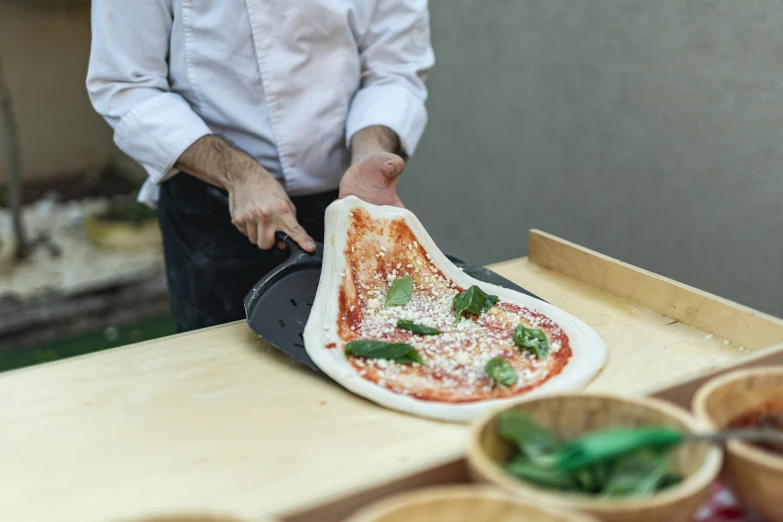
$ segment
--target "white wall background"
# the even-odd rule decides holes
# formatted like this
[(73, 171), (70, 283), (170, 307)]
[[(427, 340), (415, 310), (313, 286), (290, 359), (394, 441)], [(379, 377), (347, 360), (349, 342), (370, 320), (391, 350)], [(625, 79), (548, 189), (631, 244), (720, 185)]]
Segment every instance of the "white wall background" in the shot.
[[(417, 213), (444, 250), (476, 263), (496, 261), (525, 254), (526, 230), (537, 227), (637, 265), (783, 317), (783, 0), (481, 0), (431, 0), (433, 35), (438, 63), (431, 79), (430, 126), (406, 174), (402, 192), (407, 205)], [(84, 88), (89, 42), (89, 6), (43, 10), (0, 1), (0, 46), (20, 123), (25, 172), (30, 178), (101, 166), (116, 156), (109, 129), (91, 109)]]
[(431, 2), (433, 37), (438, 62), (430, 81), (430, 125), (405, 175), (402, 195), (445, 251), (473, 262), (492, 262), (525, 254), (526, 231), (534, 226), (622, 260), (783, 317), (783, 6), (783, 0), (740, 2), (729, 0), (523, 0), (435, 0)]
[[(63, 2), (63, 7), (35, 7), (38, 2), (0, 0), (0, 56), (3, 61), (5, 76), (11, 92), (13, 106), (19, 129), (23, 172), (27, 179), (47, 177), (103, 167), (111, 158), (116, 157), (110, 129), (92, 109), (86, 92), (85, 83), (90, 43), (90, 3), (68, 6)], [(4, 152), (0, 146), (0, 185), (5, 177)]]

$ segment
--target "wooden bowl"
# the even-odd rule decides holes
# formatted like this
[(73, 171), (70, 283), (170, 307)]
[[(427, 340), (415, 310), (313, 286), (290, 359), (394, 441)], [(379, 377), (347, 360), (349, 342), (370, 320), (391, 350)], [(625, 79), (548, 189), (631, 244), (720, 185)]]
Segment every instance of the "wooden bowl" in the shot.
[(122, 522), (277, 522), (270, 518), (254, 519), (250, 520), (246, 519), (241, 519), (230, 516), (209, 514), (178, 514), (174, 515), (160, 515), (148, 517), (131, 521), (125, 520)]
[(459, 486), (435, 487), (399, 494), (369, 505), (345, 520), (344, 522), (517, 522), (597, 522), (595, 519), (586, 515), (545, 508), (528, 503), (493, 488), (463, 485)]
[[(783, 366), (734, 371), (708, 381), (696, 393), (693, 400), (693, 409), (696, 415), (705, 421), (714, 429), (721, 429), (738, 416), (774, 399), (778, 404), (783, 404)], [(767, 520), (783, 520), (783, 457), (737, 441), (727, 443), (726, 461), (723, 473), (727, 482), (742, 504), (760, 514)]]
[(659, 400), (590, 394), (560, 394), (520, 401), (480, 419), (472, 426), (468, 458), (470, 473), (474, 480), (494, 484), (522, 499), (548, 506), (587, 513), (607, 522), (689, 521), (708, 496), (711, 485), (718, 474), (722, 463), (722, 450), (703, 443), (685, 444), (674, 451), (672, 461), (674, 468), (685, 477), (683, 482), (649, 497), (622, 499), (595, 498), (575, 493), (557, 492), (539, 487), (508, 475), (500, 464), (508, 459), (513, 449), (511, 444), (497, 436), (495, 430), (496, 417), (502, 411), (518, 410), (527, 413), (536, 422), (553, 430), (558, 437), (571, 438), (602, 429), (650, 425), (675, 427), (687, 431), (704, 431), (704, 424), (684, 410)]
[(161, 516), (156, 516), (135, 520), (132, 522), (250, 522), (247, 520), (241, 520), (237, 518), (214, 515), (163, 515)]

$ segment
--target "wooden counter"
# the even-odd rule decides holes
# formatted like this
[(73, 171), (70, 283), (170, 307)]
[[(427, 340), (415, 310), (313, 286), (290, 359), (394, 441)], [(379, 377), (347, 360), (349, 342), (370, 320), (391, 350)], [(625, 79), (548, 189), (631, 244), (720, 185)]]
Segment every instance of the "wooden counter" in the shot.
[(251, 518), (267, 512), (285, 511), (387, 478), (457, 456), (463, 447), (463, 428), (430, 422), (380, 409), (291, 362), (260, 341), (243, 322), (26, 369), (0, 375), (0, 520), (20, 522), (95, 522), (180, 511), (216, 511)]
[[(260, 341), (242, 322), (26, 369), (0, 374), (0, 520), (11, 522), (102, 522), (183, 511), (224, 513), (251, 519), (267, 513), (286, 514), (453, 459), (462, 453), (466, 436), (465, 427), (427, 421), (382, 409), (301, 368)], [(525, 258), (496, 265), (495, 270), (594, 326), (610, 347), (610, 364), (590, 387), (638, 392), (742, 357), (734, 341), (706, 337), (703, 331), (637, 305), (638, 299), (619, 297), (556, 269), (542, 268), (543, 255), (538, 265)], [(755, 338), (783, 337), (783, 322), (727, 303), (749, 315)], [(664, 287), (653, 285), (652, 294), (659, 300)], [(687, 303), (690, 297), (675, 293), (676, 303)]]

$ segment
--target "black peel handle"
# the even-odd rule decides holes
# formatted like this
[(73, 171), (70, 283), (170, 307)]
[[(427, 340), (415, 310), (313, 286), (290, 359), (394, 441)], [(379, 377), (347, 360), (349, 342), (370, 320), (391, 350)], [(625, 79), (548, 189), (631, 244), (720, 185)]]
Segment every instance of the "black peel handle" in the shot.
[[(292, 254), (297, 256), (300, 254), (310, 254), (305, 251), (285, 233), (277, 230), (275, 237), (277, 241), (286, 245), (290, 250)], [(229, 199), (227, 194), (223, 191), (213, 186), (208, 186), (207, 191), (208, 195), (218, 202), (226, 206), (229, 204)]]

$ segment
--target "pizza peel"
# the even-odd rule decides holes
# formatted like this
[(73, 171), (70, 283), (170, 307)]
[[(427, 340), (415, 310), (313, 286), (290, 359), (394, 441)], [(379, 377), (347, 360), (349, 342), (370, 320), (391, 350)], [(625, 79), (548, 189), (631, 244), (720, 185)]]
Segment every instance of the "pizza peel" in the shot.
[[(323, 374), (310, 358), (305, 349), (303, 337), (304, 329), (310, 314), (320, 279), (324, 245), (316, 241), (316, 250), (312, 253), (306, 252), (292, 239), (279, 231), (276, 235), (278, 242), (283, 243), (289, 254), (289, 258), (267, 274), (248, 292), (244, 300), (244, 306), (248, 324), (255, 333), (275, 348), (316, 372)], [(446, 255), (449, 260), (471, 277), (487, 283), (515, 290), (540, 300), (540, 298), (499, 275), (483, 267), (468, 264), (452, 256)], [(227, 204), (227, 197), (218, 190), (209, 190), (210, 194)]]

